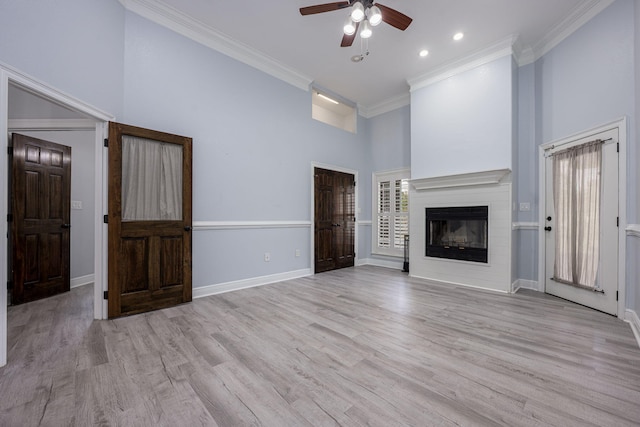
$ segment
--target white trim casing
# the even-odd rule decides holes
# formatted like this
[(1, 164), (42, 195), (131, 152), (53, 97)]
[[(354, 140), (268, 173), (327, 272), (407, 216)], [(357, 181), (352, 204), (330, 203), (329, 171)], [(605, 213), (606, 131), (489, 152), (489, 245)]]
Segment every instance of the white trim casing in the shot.
[(626, 229), (626, 233), (628, 237), (629, 236), (640, 238), (640, 224), (629, 224)]
[(517, 292), (521, 289), (527, 289), (536, 291), (543, 292), (543, 289), (540, 289), (539, 282), (537, 281), (522, 279), (518, 279), (512, 284), (511, 291), (513, 293)]
[(252, 278), (229, 282), (209, 285), (195, 288), (193, 288), (192, 293), (194, 299), (223, 293), (233, 291), (275, 283), (304, 277), (311, 276), (312, 274), (311, 269), (302, 269), (299, 270)]
[[(376, 255), (392, 257), (402, 257), (404, 249), (391, 247), (387, 248), (380, 248), (377, 246), (378, 238), (378, 182), (388, 180), (393, 181), (399, 179), (410, 181), (411, 173), (409, 167), (375, 172), (372, 173), (371, 193), (371, 212), (372, 220), (370, 221), (371, 229), (371, 254)], [(390, 212), (390, 216), (400, 215), (405, 217), (405, 213)], [(409, 224), (411, 221), (409, 209), (406, 214), (409, 218)], [(391, 232), (393, 229), (393, 224), (390, 224)], [(391, 196), (395, 199), (395, 195)], [(391, 246), (392, 240), (389, 245)]]
[(71, 289), (79, 287), (86, 285), (91, 284), (94, 282), (95, 276), (94, 274), (90, 274), (88, 275), (72, 278), (71, 277), (70, 283), (70, 287)]
[(88, 119), (10, 119), (8, 122), (8, 126), (11, 131), (22, 131), (35, 130), (39, 131), (46, 130), (53, 130), (57, 131), (62, 130), (95, 130), (96, 121)]
[(624, 320), (629, 323), (633, 333), (635, 337), (639, 347), (640, 347), (640, 319), (637, 313), (631, 309), (627, 309), (625, 313)]
[(537, 222), (515, 222), (513, 223), (512, 224), (512, 230), (538, 230), (539, 228), (539, 223)]
[[(617, 317), (621, 319), (625, 317), (626, 301), (626, 230), (627, 218), (626, 214), (627, 200), (627, 130), (628, 122), (626, 116), (616, 120), (564, 138), (548, 142), (539, 146), (539, 174), (539, 218), (544, 218), (546, 210), (545, 181), (546, 172), (545, 151), (555, 146), (559, 146), (615, 129), (618, 130), (619, 153), (618, 164), (618, 211), (619, 221), (618, 244), (618, 296)], [(543, 292), (545, 289), (545, 232), (543, 227), (538, 228), (538, 273), (539, 287)]]
[[(37, 95), (49, 101), (85, 115), (93, 119), (96, 132), (96, 165), (95, 169), (96, 193), (96, 202), (100, 199), (101, 203), (96, 203), (95, 242), (95, 260), (94, 314), (94, 318), (101, 319), (106, 312), (102, 297), (102, 287), (106, 285), (106, 270), (101, 267), (106, 264), (106, 240), (99, 231), (103, 228), (101, 211), (103, 195), (106, 201), (106, 194), (101, 184), (106, 178), (107, 169), (103, 167), (102, 161), (105, 156), (102, 141), (105, 136), (101, 131), (106, 128), (106, 122), (113, 120), (113, 116), (50, 86), (7, 65), (0, 63), (0, 163), (6, 165), (8, 161), (7, 157), (8, 137), (8, 89), (10, 84)], [(7, 291), (5, 285), (0, 291), (0, 366), (5, 365), (7, 360)], [(6, 174), (0, 174), (0, 216), (5, 218), (8, 213), (8, 178)], [(0, 245), (0, 258), (7, 260), (7, 244)], [(0, 283), (7, 283), (7, 270), (3, 267), (0, 271)], [(0, 232), (6, 236), (8, 228), (6, 221), (1, 221)]]
[(313, 222), (304, 220), (296, 221), (290, 221), (193, 221), (192, 225), (194, 231), (207, 230), (222, 230), (245, 229), (261, 229), (284, 228), (310, 228)]

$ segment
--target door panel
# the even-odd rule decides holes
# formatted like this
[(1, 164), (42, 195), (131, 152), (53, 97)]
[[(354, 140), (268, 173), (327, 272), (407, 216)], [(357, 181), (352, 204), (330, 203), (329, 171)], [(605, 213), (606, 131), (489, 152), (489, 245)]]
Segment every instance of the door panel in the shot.
[[(190, 301), (192, 297), (191, 268), (191, 184), (192, 140), (189, 138), (111, 122), (109, 133), (109, 284), (108, 302), (110, 318), (163, 308)], [(181, 219), (166, 220), (152, 213), (145, 206), (127, 205), (128, 219), (123, 218), (124, 189), (136, 195), (132, 199), (145, 200), (144, 204), (157, 202), (164, 197), (172, 197), (176, 200), (182, 200), (179, 204), (180, 212), (169, 212), (168, 217)], [(149, 152), (143, 148), (159, 144), (163, 151), (167, 147), (181, 146), (181, 165), (172, 164), (176, 157), (166, 161), (157, 151)], [(130, 166), (139, 161), (157, 171), (145, 178), (123, 174), (123, 165), (136, 172), (139, 168)], [(181, 184), (177, 194), (175, 188), (162, 188), (157, 179), (162, 179), (160, 168)], [(136, 150), (123, 150), (123, 135), (127, 144), (128, 137), (136, 137)], [(133, 185), (126, 179), (136, 179)]]
[(354, 176), (350, 174), (318, 168), (314, 168), (315, 190), (314, 194), (315, 212), (314, 236), (315, 244), (315, 273), (353, 266), (355, 258), (355, 189)]
[(545, 228), (545, 292), (613, 315), (617, 315), (617, 303), (618, 277), (617, 273), (618, 257), (618, 229), (617, 225), (618, 209), (618, 155), (616, 147), (618, 140), (618, 133), (617, 129), (576, 141), (567, 145), (577, 145), (598, 139), (605, 140), (612, 139), (603, 145), (602, 150), (601, 192), (600, 213), (600, 252), (598, 270), (598, 292), (553, 281), (555, 258), (555, 221), (556, 215), (553, 197), (553, 157), (547, 157), (545, 167)]
[(50, 142), (14, 133), (12, 137), (13, 151), (11, 186), (12, 200), (12, 240), (11, 244), (13, 276), (12, 304), (21, 304), (70, 290), (70, 225), (71, 161), (71, 148)]

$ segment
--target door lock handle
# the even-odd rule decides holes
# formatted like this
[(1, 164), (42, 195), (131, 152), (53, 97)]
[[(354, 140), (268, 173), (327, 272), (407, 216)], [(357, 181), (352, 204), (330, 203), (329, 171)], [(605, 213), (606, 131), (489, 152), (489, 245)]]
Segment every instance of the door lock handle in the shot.
[(184, 230), (188, 232), (192, 230), (192, 227), (190, 226), (186, 226), (185, 225)]
[(547, 221), (551, 221), (552, 219), (551, 215), (550, 217), (549, 215), (546, 219)]
[(546, 231), (551, 231), (552, 229), (552, 227), (550, 226), (548, 226), (544, 228)]
[(63, 225), (62, 223), (61, 228), (65, 229), (69, 229), (71, 228), (71, 224), (66, 223), (64, 224)]
[(338, 223), (334, 223), (336, 224), (332, 224), (332, 226), (336, 227), (340, 227), (341, 225)]

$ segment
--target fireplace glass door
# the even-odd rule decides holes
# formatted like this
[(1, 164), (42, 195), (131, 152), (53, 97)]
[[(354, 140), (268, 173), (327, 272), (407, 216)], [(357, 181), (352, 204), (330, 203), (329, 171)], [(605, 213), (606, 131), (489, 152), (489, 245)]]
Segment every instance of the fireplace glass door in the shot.
[(488, 206), (470, 206), (466, 207), (426, 208), (426, 256), (487, 263), (488, 259)]

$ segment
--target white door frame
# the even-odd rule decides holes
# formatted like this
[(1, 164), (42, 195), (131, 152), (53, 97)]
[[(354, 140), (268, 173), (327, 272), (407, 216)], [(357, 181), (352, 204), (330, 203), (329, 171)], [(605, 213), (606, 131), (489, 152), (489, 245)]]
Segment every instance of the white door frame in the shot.
[[(564, 144), (617, 128), (619, 137), (618, 180), (619, 185), (618, 206), (619, 219), (618, 236), (618, 289), (617, 318), (624, 319), (626, 303), (626, 229), (627, 219), (626, 214), (627, 166), (627, 120), (625, 116), (619, 119), (571, 136), (545, 143), (539, 146), (538, 162), (539, 166), (539, 210), (538, 215), (540, 223), (544, 223), (546, 208), (546, 187), (545, 183), (546, 171), (546, 164), (544, 154), (546, 150), (555, 146)], [(540, 226), (538, 232), (538, 289), (545, 290), (545, 263), (546, 259), (545, 240), (545, 232), (544, 227)]]
[[(107, 195), (106, 189), (107, 183), (107, 155), (103, 147), (103, 142), (107, 135), (107, 123), (114, 119), (113, 116), (56, 89), (9, 66), (0, 63), (0, 164), (5, 170), (8, 163), (8, 92), (10, 83), (50, 101), (86, 115), (95, 121), (95, 214), (95, 250), (94, 273), (95, 277), (94, 290), (94, 319), (101, 319), (106, 318), (106, 303), (102, 298), (107, 282), (107, 256), (106, 243), (107, 227), (103, 222), (102, 213), (106, 211)], [(7, 254), (7, 241), (0, 245), (0, 259), (5, 263), (0, 270), (0, 366), (6, 365), (7, 359), (7, 270), (6, 266)], [(0, 230), (0, 235), (8, 236), (8, 224), (5, 219), (8, 213), (8, 177), (6, 173), (0, 173)]]
[(355, 254), (354, 261), (354, 265), (358, 265), (359, 255), (358, 237), (359, 237), (358, 223), (359, 217), (359, 190), (358, 185), (359, 179), (357, 170), (326, 164), (316, 162), (312, 162), (310, 170), (310, 198), (311, 202), (310, 211), (311, 224), (310, 229), (310, 268), (311, 274), (315, 274), (315, 172), (315, 168), (320, 168), (354, 175), (354, 179), (356, 183), (355, 194), (355, 202), (356, 220), (354, 224), (354, 248)]

